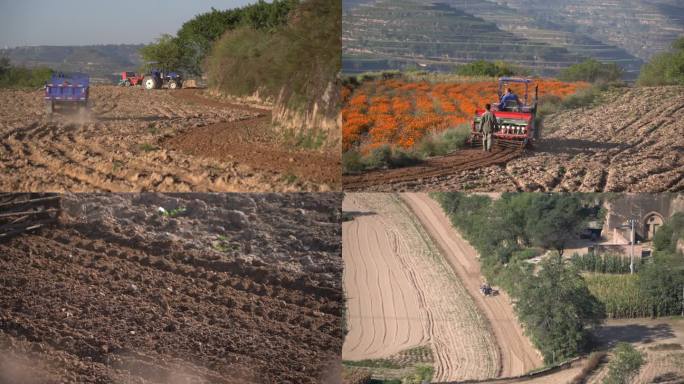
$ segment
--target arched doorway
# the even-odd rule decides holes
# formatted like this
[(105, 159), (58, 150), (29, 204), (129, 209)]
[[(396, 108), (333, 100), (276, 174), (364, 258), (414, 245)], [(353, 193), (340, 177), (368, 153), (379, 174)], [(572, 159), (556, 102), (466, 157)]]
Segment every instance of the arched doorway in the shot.
[(653, 212), (646, 215), (643, 222), (644, 226), (643, 233), (645, 241), (651, 241), (655, 235), (656, 231), (662, 226), (664, 221), (662, 215), (656, 212)]

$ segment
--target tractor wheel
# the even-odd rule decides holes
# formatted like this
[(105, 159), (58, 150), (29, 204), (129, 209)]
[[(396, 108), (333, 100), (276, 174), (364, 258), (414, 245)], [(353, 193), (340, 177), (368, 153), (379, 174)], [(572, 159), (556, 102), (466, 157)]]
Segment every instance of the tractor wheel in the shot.
[(125, 88), (126, 87), (130, 87), (131, 86), (131, 82), (128, 80), (127, 79), (124, 83)]
[(179, 87), (177, 82), (175, 80), (171, 80), (168, 85), (169, 89), (177, 89)]
[(157, 85), (157, 79), (153, 77), (145, 77), (143, 80), (143, 85), (146, 90), (150, 90), (158, 88)]

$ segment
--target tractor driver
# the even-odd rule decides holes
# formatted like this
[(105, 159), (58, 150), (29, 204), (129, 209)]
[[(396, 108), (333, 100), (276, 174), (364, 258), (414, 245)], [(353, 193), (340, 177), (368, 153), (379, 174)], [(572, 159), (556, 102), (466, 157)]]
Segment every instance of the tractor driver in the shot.
[(508, 110), (509, 108), (514, 109), (509, 106), (514, 102), (516, 103), (517, 107), (519, 107), (521, 103), (518, 97), (515, 93), (513, 93), (511, 88), (507, 88), (506, 92), (502, 97), (499, 105), (501, 110)]

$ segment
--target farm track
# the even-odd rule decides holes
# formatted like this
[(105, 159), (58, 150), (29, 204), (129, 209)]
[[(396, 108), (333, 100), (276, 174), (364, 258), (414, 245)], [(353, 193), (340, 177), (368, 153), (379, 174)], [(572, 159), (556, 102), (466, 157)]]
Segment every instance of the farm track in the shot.
[(270, 112), (207, 99), (199, 95), (197, 90), (163, 91), (146, 92), (141, 89), (97, 86), (91, 88), (92, 109), (88, 117), (79, 118), (64, 110), (51, 118), (44, 112), (40, 91), (3, 90), (0, 95), (0, 190), (63, 191), (107, 191), (116, 192), (139, 191), (193, 191), (216, 192), (243, 191), (328, 191), (339, 185), (339, 173), (331, 172), (329, 167), (336, 167), (335, 156), (323, 152), (283, 149), (270, 129)]
[(434, 380), (455, 380), (495, 378), (500, 370), (499, 352), (487, 324), (471, 298), (431, 242), (427, 235), (396, 196), (375, 194), (346, 194), (342, 209), (354, 216), (354, 220), (343, 223), (343, 256), (345, 263), (344, 281), (347, 300), (348, 333), (343, 348), (343, 360), (356, 360), (386, 358), (411, 348), (424, 345), (431, 349), (435, 367)]
[[(56, 227), (0, 243), (0, 366), (0, 382), (11, 382), (27, 375), (49, 382), (92, 382), (107, 381), (137, 383), (191, 382), (196, 383), (265, 383), (280, 382), (319, 383), (334, 370), (334, 363), (339, 359), (343, 337), (341, 325), (342, 303), (339, 237), (339, 195), (256, 196), (186, 195), (91, 195), (66, 195), (63, 207), (66, 213)], [(188, 208), (177, 218), (164, 217), (155, 211), (158, 206)], [(257, 247), (268, 239), (268, 246)]]
[(458, 276), (464, 287), (486, 319), (496, 340), (501, 356), (501, 366), (500, 377), (508, 377), (520, 375), (542, 366), (542, 361), (540, 356), (529, 340), (524, 334), (515, 314), (509, 296), (504, 292), (492, 297), (485, 297), (480, 293), (479, 288), (483, 280), (476, 251), (453, 229), (450, 222), (437, 203), (424, 194), (402, 194), (401, 197), (429, 234), (449, 264), (453, 273)]
[(385, 189), (389, 185), (398, 187), (392, 191), (400, 191), (409, 190), (413, 187), (420, 187), (424, 179), (440, 179), (469, 170), (477, 169), (505, 163), (522, 155), (522, 151), (511, 148), (494, 147), (492, 153), (487, 153), (478, 148), (461, 150), (446, 156), (431, 158), (420, 164), (415, 166), (377, 171), (373, 171), (360, 175), (343, 175), (343, 182), (345, 190), (354, 191), (375, 190), (374, 186), (380, 186)]
[[(533, 149), (495, 164), (485, 165), (464, 170), (445, 168), (443, 172), (422, 176), (420, 167), (413, 167), (373, 172), (358, 176), (343, 176), (343, 188), (353, 190), (363, 188), (368, 191), (455, 191), (462, 190), (486, 192), (525, 191), (554, 192), (684, 192), (684, 104), (681, 100), (684, 95), (684, 86), (664, 87), (628, 88), (606, 93), (602, 105), (557, 113), (546, 118), (541, 139)], [(448, 163), (450, 157), (469, 156), (466, 149), (442, 158), (428, 159), (433, 164)], [(407, 175), (393, 181), (392, 175)]]

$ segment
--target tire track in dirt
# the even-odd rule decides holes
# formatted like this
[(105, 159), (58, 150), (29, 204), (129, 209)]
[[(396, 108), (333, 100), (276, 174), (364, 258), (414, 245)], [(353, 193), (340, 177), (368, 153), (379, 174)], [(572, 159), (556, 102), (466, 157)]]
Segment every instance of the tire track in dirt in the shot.
[[(254, 156), (254, 151), (245, 151), (230, 159), (206, 157), (163, 148), (165, 142), (197, 128), (253, 118), (256, 114), (252, 109), (185, 102), (166, 91), (145, 92), (139, 89), (102, 86), (93, 86), (91, 90), (92, 108), (89, 116), (78, 117), (60, 110), (52, 117), (48, 116), (42, 107), (42, 94), (38, 91), (0, 91), (0, 104), (6, 104), (0, 111), (0, 150), (0, 190), (65, 191), (110, 191), (114, 192), (158, 190), (183, 192), (190, 191), (226, 192), (235, 191), (305, 191), (328, 190), (335, 185), (311, 181), (305, 178), (289, 177), (278, 168), (254, 168), (246, 164), (240, 156)], [(314, 169), (324, 163), (335, 166), (335, 162), (319, 152), (297, 160)], [(281, 164), (289, 164), (289, 158), (282, 152), (268, 152), (268, 148), (262, 149)], [(235, 134), (224, 138), (230, 141), (239, 136)]]
[(374, 194), (347, 194), (342, 207), (355, 218), (343, 224), (343, 257), (345, 264), (344, 280), (348, 299), (348, 331), (343, 348), (343, 359), (354, 360), (385, 358), (414, 347), (425, 345), (431, 348), (435, 361), (434, 380), (459, 380), (496, 377), (499, 370), (499, 354), (492, 336), (489, 332), (485, 320), (479, 313), (474, 303), (411, 214), (394, 195)]
[(498, 376), (507, 377), (519, 375), (542, 366), (542, 361), (539, 354), (524, 334), (515, 314), (509, 298), (505, 292), (493, 297), (485, 297), (480, 294), (479, 288), (483, 278), (480, 273), (480, 268), (475, 250), (461, 238), (459, 234), (452, 228), (449, 220), (444, 214), (438, 204), (424, 194), (412, 194), (401, 194), (402, 199), (414, 213), (446, 257), (455, 274), (459, 277), (469, 294), (486, 317), (494, 335), (501, 353), (502, 368)]
[(402, 185), (418, 182), (427, 179), (437, 181), (441, 178), (468, 170), (502, 164), (522, 155), (521, 151), (516, 149), (495, 147), (492, 153), (487, 153), (479, 149), (469, 149), (461, 150), (447, 156), (431, 158), (418, 165), (409, 167), (372, 171), (359, 175), (343, 175), (343, 183), (345, 190), (353, 191), (372, 190), (396, 191), (402, 189)]

